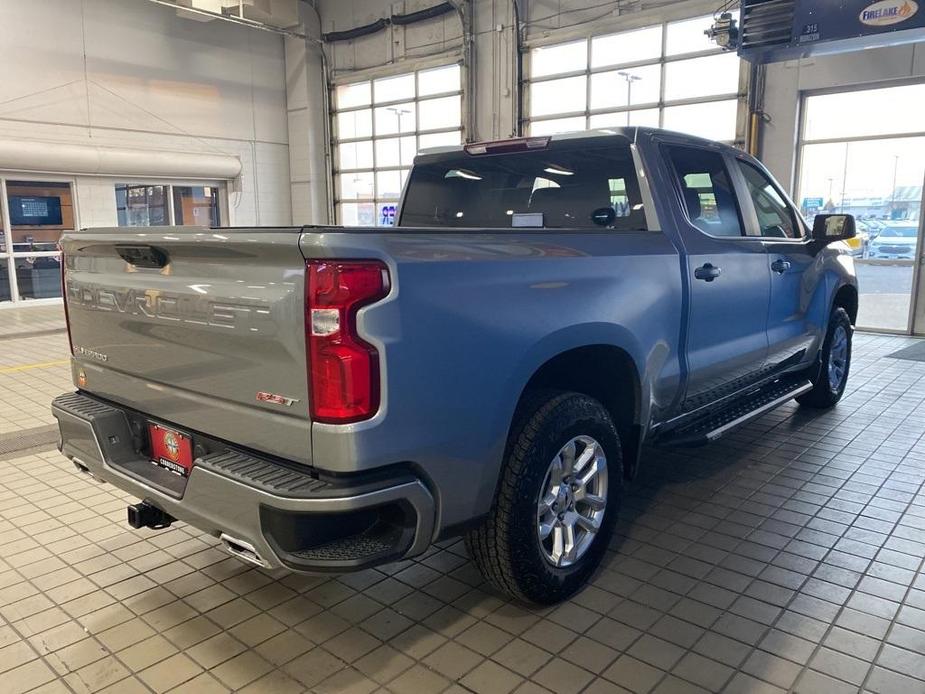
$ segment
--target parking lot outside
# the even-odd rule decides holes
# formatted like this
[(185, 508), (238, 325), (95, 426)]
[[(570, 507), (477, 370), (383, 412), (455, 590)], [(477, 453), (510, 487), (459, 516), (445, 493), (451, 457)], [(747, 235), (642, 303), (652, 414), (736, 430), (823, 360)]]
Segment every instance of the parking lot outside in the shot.
[(696, 692), (912, 692), (925, 690), (925, 540), (925, 363), (887, 358), (911, 339), (858, 334), (849, 391), (836, 409), (819, 415), (789, 404), (706, 448), (670, 452), (646, 450), (644, 471), (631, 487), (605, 564), (587, 589), (560, 607), (530, 610), (500, 597), (484, 584), (458, 540), (445, 541), (417, 559), (345, 577), (303, 577), (259, 570), (226, 555), (213, 538), (181, 524), (160, 532), (130, 530), (124, 523), (127, 496), (78, 473), (54, 448), (48, 404), (51, 396), (69, 388), (66, 336), (56, 308), (5, 312), (0, 387), (0, 547), (0, 691), (257, 691)]

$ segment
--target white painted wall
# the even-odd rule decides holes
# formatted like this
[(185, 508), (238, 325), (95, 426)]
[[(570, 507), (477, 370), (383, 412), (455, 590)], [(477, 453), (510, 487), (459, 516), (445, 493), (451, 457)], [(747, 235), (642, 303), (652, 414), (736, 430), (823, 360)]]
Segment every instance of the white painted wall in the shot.
[[(242, 174), (229, 191), (229, 224), (289, 224), (291, 220), (286, 71), (282, 36), (218, 21), (200, 22), (178, 17), (174, 10), (143, 0), (0, 0), (0, 42), (4, 53), (0, 76), (0, 138), (48, 143), (49, 147), (62, 143), (160, 151), (230, 154), (241, 158)], [(110, 180), (78, 175), (75, 182), (81, 225), (97, 226), (115, 223), (115, 198)]]

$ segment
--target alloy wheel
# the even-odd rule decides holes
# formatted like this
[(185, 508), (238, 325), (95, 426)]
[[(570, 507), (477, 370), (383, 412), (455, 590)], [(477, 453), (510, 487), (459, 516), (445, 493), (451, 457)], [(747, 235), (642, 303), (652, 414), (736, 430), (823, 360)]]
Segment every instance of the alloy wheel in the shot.
[(554, 566), (562, 568), (572, 565), (587, 552), (601, 526), (607, 503), (608, 480), (607, 461), (603, 448), (593, 437), (582, 435), (574, 438), (564, 445), (550, 463), (537, 503), (537, 534), (545, 559)]

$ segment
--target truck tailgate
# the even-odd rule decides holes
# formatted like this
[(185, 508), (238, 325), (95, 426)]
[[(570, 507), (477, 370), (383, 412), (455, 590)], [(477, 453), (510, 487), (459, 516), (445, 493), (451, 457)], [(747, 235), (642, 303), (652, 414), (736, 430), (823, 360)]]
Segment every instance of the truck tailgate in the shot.
[[(74, 353), (75, 380), (83, 389), (166, 422), (292, 460), (311, 463), (304, 323), (305, 263), (299, 249), (300, 229), (183, 229), (156, 226), (138, 233), (122, 228), (70, 234), (64, 238), (66, 298)], [(77, 382), (80, 371), (87, 381)]]

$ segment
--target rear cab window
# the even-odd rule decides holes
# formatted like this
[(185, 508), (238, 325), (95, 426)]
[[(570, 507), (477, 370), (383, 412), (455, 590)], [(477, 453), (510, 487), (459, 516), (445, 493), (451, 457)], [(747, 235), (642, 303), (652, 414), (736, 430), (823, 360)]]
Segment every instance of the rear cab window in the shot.
[(620, 231), (647, 231), (646, 216), (629, 141), (618, 136), (595, 141), (551, 141), (546, 148), (481, 154), (458, 153), (422, 155), (416, 163), (408, 182), (398, 227), (589, 229), (593, 228)]
[(732, 237), (743, 237), (743, 227), (733, 184), (722, 155), (714, 151), (693, 147), (669, 145), (664, 148), (674, 173), (683, 208), (691, 224), (702, 232), (711, 236)]

